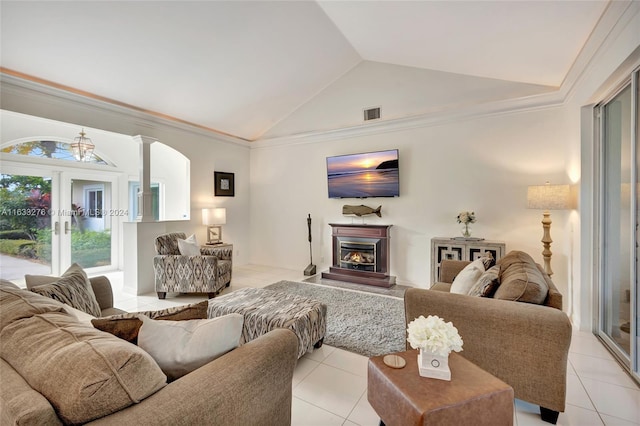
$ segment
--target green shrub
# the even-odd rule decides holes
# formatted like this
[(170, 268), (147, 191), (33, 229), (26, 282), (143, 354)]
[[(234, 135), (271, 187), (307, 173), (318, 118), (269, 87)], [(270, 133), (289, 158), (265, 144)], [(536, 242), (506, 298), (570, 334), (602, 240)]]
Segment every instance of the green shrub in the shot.
[(29, 234), (26, 231), (22, 230), (3, 230), (5, 231), (0, 231), (0, 239), (17, 240), (24, 240), (31, 239)]
[(32, 240), (28, 239), (19, 240), (11, 239), (0, 239), (0, 253), (2, 253), (17, 256), (31, 257), (35, 257), (36, 242)]

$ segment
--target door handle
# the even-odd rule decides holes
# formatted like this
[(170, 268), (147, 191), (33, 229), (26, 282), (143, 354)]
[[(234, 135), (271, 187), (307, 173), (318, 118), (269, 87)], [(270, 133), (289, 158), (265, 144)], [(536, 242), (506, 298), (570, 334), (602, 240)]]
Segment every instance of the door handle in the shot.
[(58, 221), (56, 221), (54, 225), (54, 234), (57, 235), (58, 235), (60, 230), (60, 226), (58, 225), (60, 225)]
[(69, 232), (69, 222), (67, 221), (65, 221), (65, 234), (68, 234)]

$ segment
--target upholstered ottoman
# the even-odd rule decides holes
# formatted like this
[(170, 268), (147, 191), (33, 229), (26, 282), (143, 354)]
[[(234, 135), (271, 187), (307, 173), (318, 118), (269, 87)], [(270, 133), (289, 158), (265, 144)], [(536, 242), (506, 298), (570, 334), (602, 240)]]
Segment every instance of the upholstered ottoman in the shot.
[(209, 300), (208, 317), (212, 318), (233, 313), (241, 313), (244, 317), (244, 324), (241, 340), (241, 344), (248, 342), (276, 328), (287, 328), (295, 333), (299, 341), (298, 350), (298, 358), (315, 347), (319, 348), (322, 344), (326, 331), (326, 305), (314, 300), (265, 289), (253, 288), (245, 288)]
[(429, 426), (436, 425), (512, 426), (514, 414), (514, 393), (511, 387), (473, 364), (458, 354), (452, 353), (449, 359), (449, 365), (451, 372), (451, 381), (421, 377), (418, 372), (417, 357), (416, 350), (398, 353), (406, 362), (406, 366), (398, 370), (384, 364), (382, 356), (369, 358), (367, 396), (369, 402), (381, 419), (381, 424), (410, 426), (415, 425)]

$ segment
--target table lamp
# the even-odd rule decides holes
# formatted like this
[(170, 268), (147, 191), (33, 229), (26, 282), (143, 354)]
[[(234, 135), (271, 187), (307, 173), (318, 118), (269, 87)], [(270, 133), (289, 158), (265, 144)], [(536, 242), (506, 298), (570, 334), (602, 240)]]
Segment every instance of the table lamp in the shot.
[(226, 208), (211, 208), (207, 209), (202, 209), (202, 220), (204, 225), (207, 225), (207, 244), (213, 245), (214, 244), (222, 244), (221, 229), (221, 225), (226, 224)]

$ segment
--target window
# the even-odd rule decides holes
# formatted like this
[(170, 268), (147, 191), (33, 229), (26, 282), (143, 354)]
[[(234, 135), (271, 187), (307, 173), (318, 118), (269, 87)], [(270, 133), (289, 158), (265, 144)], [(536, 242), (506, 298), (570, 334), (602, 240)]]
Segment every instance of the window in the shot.
[[(56, 159), (77, 162), (73, 154), (70, 143), (55, 141), (42, 141), (38, 140), (19, 143), (3, 148), (0, 151), (5, 153), (35, 157)], [(90, 161), (86, 163), (107, 165), (108, 163), (94, 153)]]
[(85, 188), (85, 210), (84, 214), (86, 217), (101, 218), (103, 217), (103, 189), (93, 188)]

